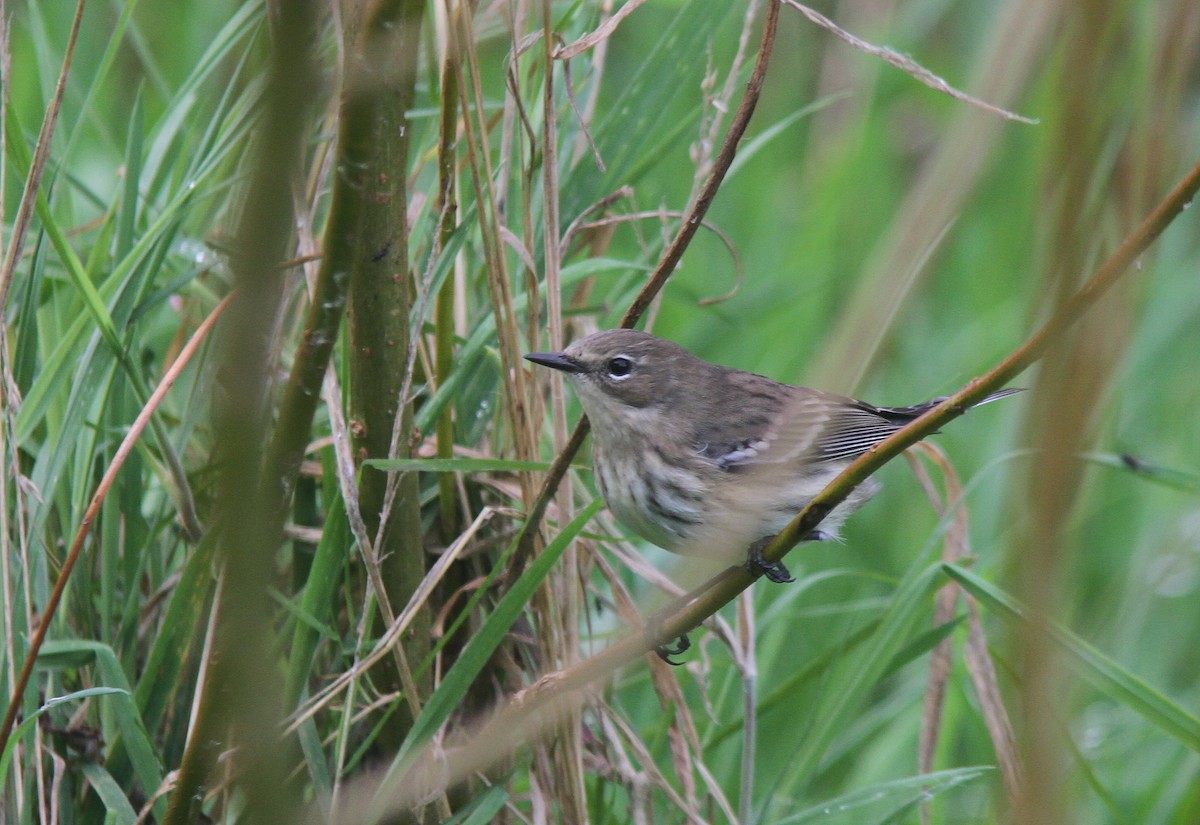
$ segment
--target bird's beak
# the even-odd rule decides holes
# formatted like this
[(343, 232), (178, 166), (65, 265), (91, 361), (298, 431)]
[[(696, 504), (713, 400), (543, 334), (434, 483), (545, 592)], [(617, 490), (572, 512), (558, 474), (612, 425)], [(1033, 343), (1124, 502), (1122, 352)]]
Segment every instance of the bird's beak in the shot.
[(584, 370), (573, 360), (562, 353), (531, 353), (524, 356), (525, 359), (537, 364), (571, 374), (579, 373)]

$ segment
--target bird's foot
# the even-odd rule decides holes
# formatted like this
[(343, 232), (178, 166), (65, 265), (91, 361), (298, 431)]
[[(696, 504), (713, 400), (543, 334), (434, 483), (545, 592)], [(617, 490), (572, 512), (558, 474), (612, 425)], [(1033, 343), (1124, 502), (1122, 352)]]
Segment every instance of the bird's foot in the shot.
[(660, 644), (655, 647), (655, 652), (662, 661), (672, 666), (680, 666), (685, 663), (681, 661), (675, 661), (670, 657), (684, 654), (691, 646), (691, 642), (687, 634), (681, 634), (672, 646), (664, 644)]
[(763, 555), (763, 550), (774, 540), (775, 536), (769, 536), (756, 541), (750, 548), (746, 565), (746, 569), (755, 579), (764, 575), (771, 581), (775, 583), (789, 583), (795, 580), (782, 561), (768, 562)]
[(684, 663), (680, 661), (674, 661), (671, 657), (681, 655), (691, 647), (691, 643), (687, 633), (681, 633), (673, 643), (668, 644), (669, 636), (664, 637), (663, 624), (666, 618), (676, 612), (687, 601), (686, 597), (676, 601), (674, 606), (662, 611), (647, 619), (643, 629), (647, 642), (662, 661), (673, 666), (679, 666)]
[[(764, 575), (771, 581), (775, 583), (787, 583), (795, 581), (782, 561), (767, 562), (763, 555), (763, 551), (777, 536), (767, 536), (755, 542), (750, 548), (746, 565), (748, 572), (756, 578)], [(832, 535), (820, 530), (814, 530), (805, 537), (804, 541), (826, 541), (834, 539)]]

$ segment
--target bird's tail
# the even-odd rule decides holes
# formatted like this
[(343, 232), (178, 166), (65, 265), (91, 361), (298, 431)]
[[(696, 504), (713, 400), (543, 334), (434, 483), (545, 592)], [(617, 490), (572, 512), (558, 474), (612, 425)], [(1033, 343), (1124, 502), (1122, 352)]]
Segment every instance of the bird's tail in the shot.
[[(873, 407), (877, 413), (900, 424), (916, 418), (946, 400), (950, 396), (940, 396), (919, 404), (905, 407)], [(976, 407), (1026, 390), (1022, 386), (1003, 389), (990, 394), (971, 407)]]

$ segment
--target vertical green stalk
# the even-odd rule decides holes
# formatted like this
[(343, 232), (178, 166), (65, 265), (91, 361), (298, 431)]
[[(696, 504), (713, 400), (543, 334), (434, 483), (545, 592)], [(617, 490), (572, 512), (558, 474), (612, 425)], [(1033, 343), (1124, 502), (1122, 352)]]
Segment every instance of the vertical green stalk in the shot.
[[(544, 68), (542, 103), (542, 129), (543, 261), (550, 348), (557, 350), (564, 346), (560, 274), (560, 243), (557, 116), (554, 77), (556, 40), (550, 0), (542, 0), (542, 57)], [(578, 661), (580, 616), (578, 546), (573, 542), (564, 553), (561, 568), (542, 585), (549, 608), (545, 619), (555, 625), (550, 632), (542, 632), (542, 639), (548, 661), (559, 661), (568, 666)], [(581, 715), (578, 708), (568, 711), (558, 725), (550, 754), (553, 758), (554, 790), (562, 822), (581, 824), (587, 822)], [(564, 383), (561, 375), (550, 376), (553, 390), (551, 404), (555, 448), (560, 449), (568, 440)], [(572, 515), (572, 492), (569, 476), (559, 488), (556, 503), (563, 523)]]
[[(400, 397), (408, 364), (413, 287), (409, 264), (406, 179), (411, 128), (406, 115), (414, 96), (423, 0), (387, 0), (367, 7), (353, 46), (348, 52), (347, 84), (359, 132), (342, 161), (342, 175), (353, 175), (360, 199), (361, 219), (355, 230), (357, 240), (349, 264), (350, 417), (356, 455), (360, 458), (390, 457), (393, 428), (399, 425), (398, 457), (411, 456), (407, 436), (412, 430), (412, 400)], [(388, 602), (393, 606), (404, 606), (426, 573), (416, 473), (401, 473), (396, 480), (396, 496), (390, 512), (383, 514), (390, 474), (371, 468), (362, 470), (359, 507), (369, 534), (374, 535)], [(402, 660), (421, 661), (429, 651), (429, 616), (424, 611), (415, 621), (404, 643)], [(409, 710), (421, 697), (408, 696), (385, 732), (385, 741), (400, 741), (412, 722)], [(401, 689), (400, 675), (389, 660), (378, 675), (385, 689)], [(429, 677), (415, 688), (425, 694)]]
[(275, 647), (272, 603), (267, 592), (281, 540), (284, 507), (290, 488), (273, 463), (261, 459), (269, 437), (271, 372), (274, 364), (274, 323), (284, 299), (284, 277), (277, 265), (290, 249), (294, 219), (292, 193), (302, 174), (313, 86), (316, 3), (295, 1), (276, 8), (262, 122), (251, 159), (246, 194), (231, 262), (237, 290), (223, 323), (213, 416), (216, 466), (220, 468), (215, 519), (218, 557), (223, 568), (212, 657), (201, 692), (199, 706), (164, 822), (173, 824), (197, 821), (218, 753), (231, 748), (235, 780), (243, 792), (246, 822), (284, 825), (296, 821), (299, 796), (284, 789), (296, 756), (279, 742), (283, 686), (278, 669), (270, 665)]
[[(452, 22), (447, 27), (447, 54), (441, 76), (441, 112), (438, 154), (438, 196), (436, 207), (440, 219), (439, 234), (439, 247), (444, 248), (457, 224), (457, 204), (455, 192), (455, 173), (458, 94), (457, 74), (452, 63), (457, 53), (456, 24)], [(452, 273), (446, 280), (437, 297), (435, 309), (435, 366), (437, 382), (440, 387), (450, 377), (453, 366), (455, 282)], [(457, 533), (454, 473), (443, 473), (438, 476), (440, 527), (443, 541), (449, 543)], [(438, 418), (436, 429), (437, 454), (439, 458), (450, 458), (453, 454), (454, 436), (453, 405), (447, 405)], [(451, 14), (460, 13), (457, 6)]]

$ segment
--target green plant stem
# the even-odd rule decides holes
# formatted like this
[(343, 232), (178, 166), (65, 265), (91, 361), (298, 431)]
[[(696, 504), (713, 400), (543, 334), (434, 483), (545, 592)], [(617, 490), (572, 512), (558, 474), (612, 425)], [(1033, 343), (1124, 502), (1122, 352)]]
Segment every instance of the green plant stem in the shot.
[(221, 468), (214, 521), (222, 579), (218, 597), (212, 655), (200, 689), (199, 702), (164, 822), (173, 825), (196, 821), (201, 816), (206, 786), (220, 751), (233, 746), (236, 780), (244, 791), (246, 820), (268, 825), (294, 822), (298, 795), (287, 791), (287, 776), (294, 761), (292, 749), (280, 743), (283, 685), (279, 671), (270, 665), (275, 644), (272, 623), (273, 605), (267, 592), (281, 540), (285, 505), (290, 497), (298, 462), (280, 463), (280, 432), (276, 432), (265, 461), (260, 458), (269, 438), (271, 370), (274, 359), (274, 327), (284, 296), (284, 274), (277, 266), (291, 246), (294, 221), (292, 189), (301, 178), (315, 75), (316, 3), (292, 1), (276, 8), (262, 121), (251, 158), (245, 204), (240, 217), (231, 264), (237, 288), (221, 331), (218, 380), (224, 390), (214, 403), (213, 424), (217, 466)]
[[(358, 458), (411, 457), (408, 435), (413, 430), (411, 400), (401, 397), (408, 368), (413, 287), (409, 264), (407, 169), (412, 128), (407, 118), (416, 82), (423, 0), (389, 0), (372, 4), (365, 13), (349, 55), (346, 142), (340, 166), (354, 177), (361, 218), (352, 230), (356, 240), (342, 270), (349, 273), (348, 313), (351, 431)], [(416, 472), (391, 473), (365, 467), (360, 474), (359, 506), (368, 534), (372, 536), (384, 592), (376, 594), (385, 620), (406, 603), (426, 574)], [(387, 660), (378, 671), (382, 690), (403, 690), (407, 699), (390, 718), (384, 732), (385, 742), (400, 741), (411, 723), (411, 714), (430, 681), (415, 686), (404, 672), (404, 661), (423, 661), (429, 649), (429, 615), (422, 610), (402, 644), (397, 661)], [(390, 483), (397, 485), (395, 503), (384, 513)], [(393, 455), (393, 432), (397, 425), (400, 436)]]

